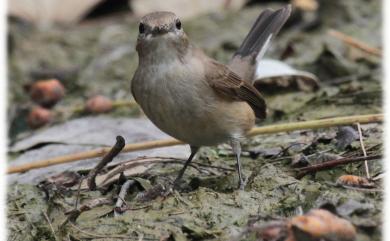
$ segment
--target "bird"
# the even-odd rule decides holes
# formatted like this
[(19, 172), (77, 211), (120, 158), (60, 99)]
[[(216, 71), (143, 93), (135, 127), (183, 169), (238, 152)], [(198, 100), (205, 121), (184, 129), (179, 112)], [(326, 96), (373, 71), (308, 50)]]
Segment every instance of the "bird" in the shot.
[(227, 65), (223, 64), (208, 56), (198, 47), (190, 41), (179, 18), (172, 12), (162, 11), (149, 13), (140, 19), (136, 47), (138, 55), (138, 66), (131, 81), (131, 91), (134, 98), (145, 114), (160, 130), (190, 146), (191, 153), (173, 183), (173, 189), (179, 188), (184, 172), (200, 148), (204, 146), (213, 146), (227, 142), (231, 145), (236, 161), (237, 172), (239, 179), (238, 188), (244, 190), (245, 182), (243, 178), (240, 158), (241, 152), (241, 142), (254, 125), (256, 118), (262, 120), (266, 118), (267, 109), (265, 100), (262, 95), (253, 85), (254, 77), (257, 63), (263, 56), (272, 40), (287, 20), (291, 12), (291, 5), (287, 5), (277, 10), (267, 9), (260, 13), (249, 32)]

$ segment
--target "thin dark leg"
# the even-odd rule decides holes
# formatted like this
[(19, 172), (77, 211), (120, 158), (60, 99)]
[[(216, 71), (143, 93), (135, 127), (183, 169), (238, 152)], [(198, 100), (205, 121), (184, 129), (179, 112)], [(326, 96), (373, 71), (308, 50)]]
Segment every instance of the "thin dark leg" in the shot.
[(234, 140), (231, 141), (231, 145), (234, 153), (236, 157), (236, 162), (239, 179), (239, 189), (244, 191), (245, 183), (243, 179), (242, 173), (240, 160), (241, 150), (241, 146), (239, 141), (234, 139)]
[(187, 167), (190, 163), (199, 149), (199, 147), (190, 146), (191, 149), (191, 153), (189, 157), (185, 163), (183, 167), (180, 171), (178, 175), (173, 184), (173, 187), (176, 188), (179, 184), (184, 173)]

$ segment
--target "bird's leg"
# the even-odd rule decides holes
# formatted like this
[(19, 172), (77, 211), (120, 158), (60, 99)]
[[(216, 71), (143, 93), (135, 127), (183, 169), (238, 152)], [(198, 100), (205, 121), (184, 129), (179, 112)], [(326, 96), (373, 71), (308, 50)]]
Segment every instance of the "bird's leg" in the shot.
[(176, 189), (178, 186), (185, 171), (187, 167), (190, 163), (199, 149), (199, 147), (191, 146), (190, 145), (191, 151), (191, 153), (189, 157), (185, 163), (183, 167), (180, 171), (178, 175), (173, 184), (173, 188)]
[(237, 168), (239, 179), (239, 189), (244, 191), (245, 183), (242, 176), (241, 165), (240, 160), (241, 150), (241, 146), (240, 142), (236, 139), (232, 139), (231, 141), (231, 145), (234, 155), (235, 153)]

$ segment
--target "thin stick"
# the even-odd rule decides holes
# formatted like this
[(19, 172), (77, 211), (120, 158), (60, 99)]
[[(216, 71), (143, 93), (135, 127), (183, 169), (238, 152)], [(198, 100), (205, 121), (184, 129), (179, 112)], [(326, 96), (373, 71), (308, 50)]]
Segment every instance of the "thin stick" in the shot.
[[(275, 133), (309, 129), (314, 129), (345, 125), (350, 125), (358, 122), (362, 124), (378, 122), (383, 122), (384, 117), (383, 114), (371, 114), (369, 115), (362, 115), (332, 118), (317, 120), (298, 122), (271, 125), (254, 128), (249, 132), (248, 136), (253, 136), (263, 134), (270, 134)], [(33, 162), (17, 166), (9, 167), (7, 173), (9, 174), (13, 173), (24, 172), (33, 169), (82, 160), (99, 157), (104, 155), (109, 152), (110, 148), (101, 148), (99, 149), (73, 154), (58, 157), (50, 159)], [(183, 145), (184, 143), (175, 139), (167, 139), (163, 140), (159, 140), (136, 143), (128, 144), (123, 148), (122, 152), (129, 152), (164, 147), (179, 145)]]
[(128, 211), (132, 211), (144, 209), (151, 207), (151, 205), (145, 205), (147, 206), (135, 207), (131, 208), (127, 206), (123, 207), (122, 207), (120, 211), (123, 212)]
[[(107, 185), (107, 183), (106, 182), (116, 175), (121, 173), (125, 171), (126, 170), (142, 165), (146, 166), (151, 164), (162, 163), (175, 163), (184, 164), (183, 160), (181, 159), (176, 158), (152, 157), (142, 157), (140, 158), (136, 158), (129, 161), (126, 161), (126, 163), (122, 163), (114, 168), (114, 169), (110, 170), (110, 172), (102, 182), (102, 185)], [(197, 166), (192, 165), (188, 165), (190, 166), (198, 170)]]
[(356, 162), (360, 162), (365, 160), (369, 161), (370, 160), (377, 160), (382, 158), (384, 156), (380, 155), (373, 155), (373, 156), (353, 157), (340, 158), (340, 159), (333, 160), (318, 164), (309, 166), (307, 167), (296, 169), (299, 172), (296, 176), (297, 180), (303, 177), (309, 173), (313, 173), (319, 171), (329, 169), (339, 165), (343, 165)]
[(55, 240), (57, 241), (58, 239), (55, 233), (54, 229), (50, 220), (46, 212), (43, 211), (43, 214), (45, 218), (48, 223), (53, 234)]
[(347, 125), (353, 124), (358, 122), (362, 124), (378, 122), (383, 122), (384, 118), (384, 114), (371, 114), (369, 115), (361, 115), (342, 117), (329, 118), (325, 119), (307, 121), (288, 123), (272, 125), (265, 126), (254, 128), (249, 132), (248, 136), (254, 136), (262, 134), (270, 134), (274, 133), (294, 131), (298, 130), (315, 129), (325, 128), (329, 127)]
[(96, 188), (96, 184), (95, 179), (97, 175), (107, 164), (113, 160), (113, 158), (117, 156), (125, 146), (125, 141), (123, 137), (121, 136), (117, 136), (115, 145), (112, 148), (109, 153), (107, 153), (104, 157), (96, 166), (96, 167), (89, 172), (88, 177), (87, 183), (88, 183), (89, 190), (95, 190)]
[(77, 192), (75, 203), (74, 209), (77, 209), (78, 208), (78, 204), (80, 195), (81, 187), (82, 183), (85, 178), (85, 177), (81, 178), (80, 178), (78, 187)]
[(112, 238), (125, 239), (129, 239), (129, 237), (128, 236), (113, 234), (105, 235), (96, 233), (92, 233), (85, 231), (78, 227), (74, 224), (71, 222), (69, 222), (70, 225), (78, 231), (91, 237), (100, 238)]
[(128, 180), (122, 185), (119, 195), (118, 193), (118, 197), (114, 210), (114, 216), (116, 217), (120, 215), (121, 213), (121, 209), (124, 202), (125, 197), (127, 194), (128, 189), (133, 185), (135, 184), (135, 181), (133, 180)]
[[(357, 123), (357, 126), (359, 135), (359, 139), (361, 147), (364, 157), (368, 156), (367, 155), (364, 144), (363, 139), (360, 123)], [(365, 163), (365, 167), (366, 175), (367, 179), (370, 179), (370, 175), (369, 168), (367, 160), (365, 160), (364, 163)]]
[(382, 52), (380, 49), (373, 47), (372, 47), (365, 43), (352, 37), (340, 32), (336, 30), (330, 29), (332, 30), (329, 30), (328, 34), (336, 38), (341, 40), (347, 44), (351, 46), (359, 49), (367, 53), (380, 57), (382, 56)]
[[(126, 100), (118, 100), (116, 101), (112, 101), (112, 106), (113, 108), (124, 107), (132, 107), (137, 106), (137, 103), (133, 100), (128, 101)], [(84, 112), (86, 108), (85, 105), (80, 105), (82, 106), (76, 106), (68, 108), (60, 109), (57, 111), (62, 112), (68, 112), (77, 113)]]
[(64, 225), (70, 221), (76, 221), (76, 220), (82, 212), (90, 210), (96, 207), (104, 205), (108, 205), (112, 203), (112, 200), (108, 198), (97, 198), (89, 201), (82, 205), (77, 209), (73, 209), (69, 211), (65, 212), (65, 213), (67, 216), (66, 220), (64, 221), (62, 225)]
[[(45, 167), (53, 165), (61, 164), (71, 162), (94, 158), (103, 156), (109, 152), (111, 148), (100, 148), (94, 150), (83, 152), (67, 155), (57, 157), (45, 160), (38, 161), (8, 168), (7, 174), (29, 171), (28, 170)], [(136, 143), (126, 145), (121, 152), (130, 152), (149, 149), (179, 145), (183, 145), (184, 143), (179, 141), (175, 139), (167, 139), (163, 140), (159, 140)]]

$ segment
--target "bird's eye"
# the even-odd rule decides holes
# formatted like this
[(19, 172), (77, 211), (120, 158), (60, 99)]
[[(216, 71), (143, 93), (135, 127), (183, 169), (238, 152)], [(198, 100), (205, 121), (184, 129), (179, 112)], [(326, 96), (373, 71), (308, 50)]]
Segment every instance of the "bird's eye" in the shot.
[(143, 23), (140, 23), (139, 26), (139, 33), (142, 34), (145, 32), (145, 27)]
[(176, 27), (179, 31), (181, 28), (181, 22), (182, 21), (178, 20), (176, 22)]

